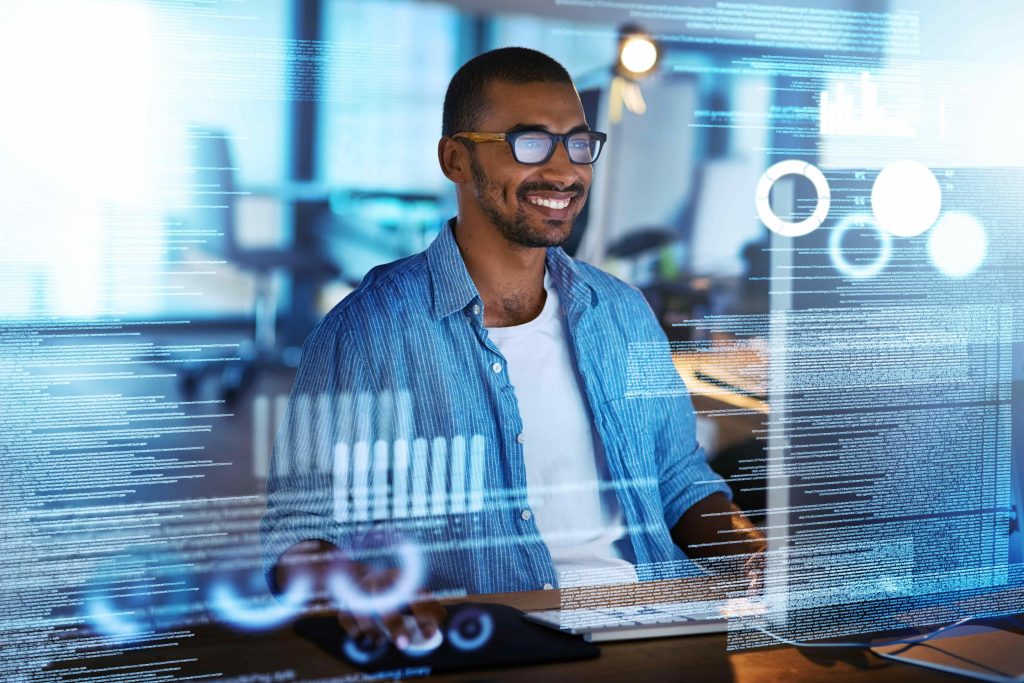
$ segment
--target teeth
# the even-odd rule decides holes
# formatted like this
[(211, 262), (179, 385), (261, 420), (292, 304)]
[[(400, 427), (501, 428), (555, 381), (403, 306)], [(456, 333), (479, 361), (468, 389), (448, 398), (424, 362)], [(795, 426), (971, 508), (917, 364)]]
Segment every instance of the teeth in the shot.
[(527, 198), (531, 203), (542, 206), (555, 209), (564, 209), (569, 205), (570, 201), (569, 199), (561, 200), (550, 200), (534, 197)]

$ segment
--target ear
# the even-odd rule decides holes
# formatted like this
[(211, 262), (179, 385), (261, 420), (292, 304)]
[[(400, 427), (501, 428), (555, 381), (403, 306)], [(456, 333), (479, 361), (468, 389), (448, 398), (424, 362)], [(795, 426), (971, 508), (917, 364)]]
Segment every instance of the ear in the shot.
[(441, 170), (448, 179), (457, 184), (470, 183), (471, 175), (469, 152), (465, 145), (449, 137), (442, 137), (438, 143), (438, 157)]

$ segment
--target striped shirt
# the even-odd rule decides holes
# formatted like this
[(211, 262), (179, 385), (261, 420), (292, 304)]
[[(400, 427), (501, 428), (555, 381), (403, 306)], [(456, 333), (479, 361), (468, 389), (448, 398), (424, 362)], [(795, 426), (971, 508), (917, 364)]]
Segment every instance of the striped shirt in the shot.
[[(319, 323), (306, 341), (287, 411), (276, 440), (268, 483), (267, 511), (261, 525), (265, 572), (273, 589), (271, 571), (284, 551), (302, 540), (327, 540), (358, 560), (387, 562), (395, 545), (415, 549), (421, 585), (431, 591), (481, 593), (533, 590), (557, 585), (556, 572), (528, 505), (520, 409), (503, 357), (484, 327), (483, 303), (457, 248), (452, 218), (425, 252), (376, 268)], [(715, 492), (731, 495), (727, 484), (710, 470), (695, 435), (695, 416), (685, 386), (673, 367), (666, 337), (642, 295), (632, 287), (554, 247), (547, 250), (546, 267), (561, 302), (582, 386), (604, 448), (611, 483), (623, 514), (641, 581), (697, 572), (670, 538), (669, 530), (692, 504)]]

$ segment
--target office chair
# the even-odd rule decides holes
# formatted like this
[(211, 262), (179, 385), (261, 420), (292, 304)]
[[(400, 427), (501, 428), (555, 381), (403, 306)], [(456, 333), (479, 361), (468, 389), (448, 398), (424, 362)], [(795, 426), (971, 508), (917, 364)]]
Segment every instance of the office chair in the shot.
[[(194, 226), (217, 233), (205, 241), (204, 248), (241, 269), (252, 273), (255, 279), (255, 289), (253, 311), (254, 329), (253, 338), (241, 346), (238, 360), (200, 364), (186, 368), (178, 377), (185, 396), (194, 396), (204, 376), (219, 375), (221, 397), (230, 402), (235, 401), (252, 382), (260, 370), (278, 368), (295, 368), (298, 363), (300, 351), (296, 346), (282, 346), (278, 340), (278, 302), (273, 280), (274, 273), (282, 270), (289, 274), (294, 285), (301, 282), (303, 291), (316, 291), (322, 284), (340, 276), (339, 269), (324, 256), (326, 250), (314, 240), (296, 241), (296, 247), (244, 249), (238, 241), (237, 203), (238, 193), (228, 136), (224, 131), (194, 128), (190, 132), (195, 145), (192, 157), (194, 195), (189, 220)], [(308, 312), (291, 310), (291, 316), (309, 318)], [(315, 304), (308, 300), (305, 305), (312, 308)]]

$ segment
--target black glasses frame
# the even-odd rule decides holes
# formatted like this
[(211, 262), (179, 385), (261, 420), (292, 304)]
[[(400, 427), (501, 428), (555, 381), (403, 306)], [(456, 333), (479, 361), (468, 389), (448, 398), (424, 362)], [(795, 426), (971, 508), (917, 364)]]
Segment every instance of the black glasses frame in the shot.
[[(565, 149), (570, 162), (576, 165), (587, 165), (595, 163), (607, 141), (607, 136), (604, 132), (592, 131), (580, 131), (564, 134), (555, 134), (547, 131), (535, 129), (528, 129), (506, 133), (487, 133), (471, 131), (457, 132), (450, 137), (455, 138), (464, 138), (477, 142), (497, 142), (504, 141), (508, 143), (513, 157), (518, 163), (526, 165), (541, 165), (548, 162), (554, 154), (557, 143), (561, 142)], [(515, 143), (518, 138), (528, 134), (533, 135), (542, 134), (548, 137), (552, 142), (548, 153), (541, 161), (521, 161), (515, 151)], [(600, 144), (596, 155), (589, 161), (574, 161), (568, 146), (569, 139), (577, 135), (585, 135), (592, 136), (598, 140)]]

